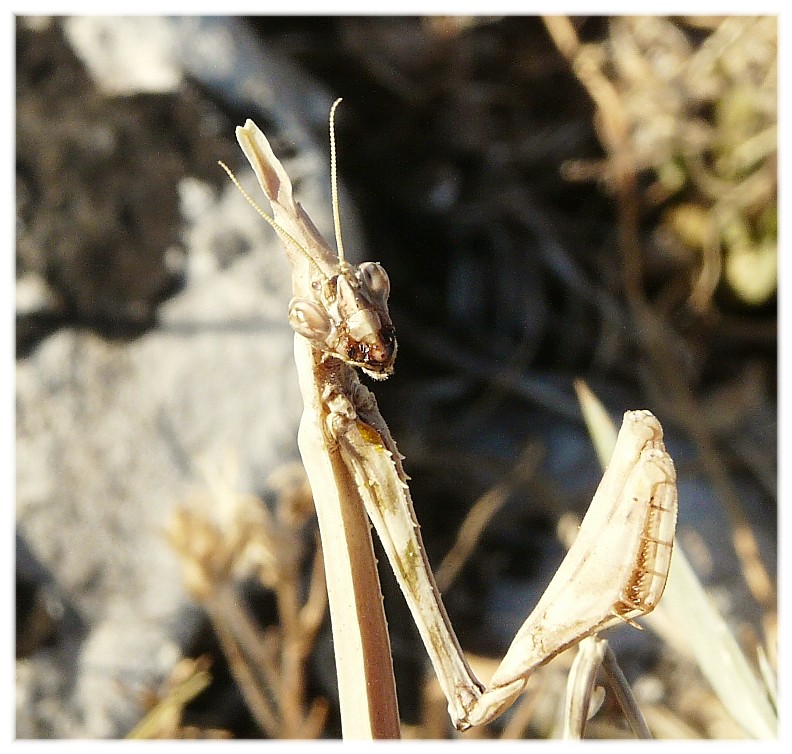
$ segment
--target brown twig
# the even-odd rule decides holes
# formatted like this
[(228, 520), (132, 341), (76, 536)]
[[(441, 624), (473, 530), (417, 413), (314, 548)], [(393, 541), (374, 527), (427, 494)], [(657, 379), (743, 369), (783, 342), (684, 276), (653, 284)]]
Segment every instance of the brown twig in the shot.
[[(705, 471), (731, 523), (734, 548), (742, 564), (746, 583), (757, 601), (768, 614), (775, 614), (775, 588), (761, 557), (755, 535), (748, 524), (738, 493), (719, 454), (703, 413), (692, 397), (677, 350), (670, 345), (671, 330), (647, 300), (644, 292), (643, 251), (640, 235), (640, 208), (638, 203), (637, 168), (632, 149), (627, 119), (619, 92), (604, 74), (592, 48), (581, 44), (569, 19), (564, 17), (546, 17), (544, 22), (559, 51), (569, 60), (573, 70), (597, 106), (597, 132), (608, 155), (606, 176), (618, 203), (617, 226), (625, 296), (631, 308), (639, 345), (648, 361), (640, 373), (657, 402), (671, 410), (696, 444)], [(763, 186), (767, 183), (758, 176), (753, 180)], [(747, 189), (742, 187), (738, 190), (744, 195)]]

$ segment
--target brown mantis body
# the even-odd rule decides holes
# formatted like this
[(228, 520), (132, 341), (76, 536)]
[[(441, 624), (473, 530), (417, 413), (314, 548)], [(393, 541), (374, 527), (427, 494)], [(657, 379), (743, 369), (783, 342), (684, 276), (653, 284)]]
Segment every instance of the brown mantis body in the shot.
[(450, 717), (459, 730), (487, 722), (503, 712), (522, 691), (534, 669), (583, 638), (617, 623), (629, 622), (653, 610), (663, 593), (671, 557), (677, 506), (674, 466), (663, 445), (661, 424), (646, 410), (626, 413), (614, 454), (580, 529), (580, 533), (533, 612), (524, 623), (486, 689), (473, 674), (464, 657), (447, 616), (426, 557), (399, 453), (370, 391), (360, 383), (355, 366), (377, 380), (392, 374), (397, 346), (387, 305), (389, 283), (386, 271), (375, 261), (351, 266), (344, 257), (338, 220), (333, 119), (338, 100), (331, 111), (331, 145), (334, 209), (338, 254), (331, 250), (292, 193), (291, 182), (263, 134), (251, 120), (237, 130), (237, 138), (273, 208), (273, 217), (259, 211), (281, 236), (292, 266), (294, 295), (289, 305), (289, 320), (298, 337), (297, 360), (307, 409), (301, 428), (301, 451), (317, 497), (329, 476), (318, 468), (329, 468), (328, 459), (340, 458), (355, 494), (375, 528), (409, 606), (449, 704)]

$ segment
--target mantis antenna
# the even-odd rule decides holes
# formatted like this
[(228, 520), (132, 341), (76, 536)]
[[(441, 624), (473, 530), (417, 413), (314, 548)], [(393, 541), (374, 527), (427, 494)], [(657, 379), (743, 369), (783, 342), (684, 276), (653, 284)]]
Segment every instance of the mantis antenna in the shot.
[(330, 141), (331, 171), (331, 186), (332, 204), (337, 250), (339, 262), (342, 267), (345, 263), (345, 259), (341, 233), (337, 181), (336, 156), (336, 149), (334, 127), (334, 118), (336, 109), (343, 99), (338, 97), (333, 104), (330, 111), (329, 121)]
[(228, 175), (230, 179), (246, 200), (269, 225), (280, 234), (288, 243), (308, 260), (323, 279), (327, 277), (316, 262), (301, 244), (290, 234), (256, 203), (248, 193), (242, 186), (230, 168), (223, 161), (218, 161), (218, 163)]

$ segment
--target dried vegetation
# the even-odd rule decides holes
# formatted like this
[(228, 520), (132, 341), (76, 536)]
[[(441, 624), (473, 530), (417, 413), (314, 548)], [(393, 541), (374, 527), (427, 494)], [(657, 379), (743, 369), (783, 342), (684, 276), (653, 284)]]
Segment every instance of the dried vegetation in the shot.
[[(518, 378), (520, 368), (552, 365), (561, 372), (590, 371), (606, 381), (616, 375), (637, 387), (653, 410), (672, 419), (696, 449), (697, 465), (723, 505), (758, 620), (741, 625), (741, 647), (769, 680), (775, 666), (776, 614), (774, 566), (760, 550), (733, 478), (737, 468), (774, 497), (774, 438), (760, 436), (758, 450), (740, 436), (758, 408), (775, 405), (774, 310), (777, 285), (777, 23), (775, 18), (662, 18), (554, 19), (536, 20), (454, 18), (338, 20), (322, 31), (295, 20), (261, 23), (264, 36), (344, 95), (353, 115), (341, 125), (341, 168), (366, 215), (367, 228), (383, 235), (381, 259), (400, 258), (394, 288), (409, 286), (416, 303), (413, 313), (394, 312), (408, 348), (400, 366), (410, 372), (410, 353), (453, 367), (507, 395), (526, 394), (552, 408), (555, 394), (546, 382), (532, 392)], [(303, 486), (290, 476), (272, 511), (227, 489), (216, 492), (209, 507), (187, 506), (173, 519), (168, 538), (182, 559), (186, 583), (209, 616), (235, 678), (261, 730), (268, 737), (316, 737), (324, 733), (328, 702), (308, 697), (304, 666), (325, 611), (320, 558), (305, 549), (313, 522)], [(666, 647), (657, 666), (634, 680), (634, 690), (652, 733), (659, 738), (731, 738), (744, 736), (681, 644)], [(558, 718), (572, 657), (568, 652), (538, 671), (521, 703), (504, 725), (465, 734), (469, 737), (549, 737), (559, 735)], [(419, 719), (404, 726), (405, 737), (440, 738), (450, 733), (442, 696), (428, 673), (421, 690)], [(500, 484), (483, 499), (444, 573), (451, 582), (471, 556), (484, 527), (508, 492)], [(241, 597), (241, 583), (252, 575), (276, 595), (280, 625), (263, 630), (255, 624)], [(628, 734), (609, 696), (586, 728), (587, 737), (619, 738)], [(188, 735), (169, 717), (148, 735)], [(425, 284), (428, 269), (449, 281), (439, 296)], [(426, 249), (447, 242), (454, 253), (433, 262)], [(226, 511), (225, 521), (213, 520), (207, 509)], [(530, 445), (526, 457), (535, 465), (539, 451)], [(172, 705), (173, 692), (165, 692), (159, 707)], [(441, 325), (452, 337), (439, 340)], [(498, 261), (484, 269), (487, 254)], [(472, 658), (483, 669), (489, 660)]]

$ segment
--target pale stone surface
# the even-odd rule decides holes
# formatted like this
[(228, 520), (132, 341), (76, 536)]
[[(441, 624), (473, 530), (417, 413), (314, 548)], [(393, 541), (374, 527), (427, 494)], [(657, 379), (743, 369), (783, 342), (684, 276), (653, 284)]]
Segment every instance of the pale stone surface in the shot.
[[(199, 619), (192, 600), (184, 593), (178, 561), (162, 533), (170, 512), (205, 485), (204, 473), (234, 464), (238, 489), (261, 494), (273, 469), (297, 457), (296, 434), (301, 405), (293, 363), (293, 334), (285, 318), (292, 285), (279, 239), (229, 182), (220, 192), (196, 179), (186, 178), (172, 190), (180, 195), (183, 248), (165, 249), (167, 262), (183, 276), (184, 287), (157, 308), (157, 326), (133, 339), (108, 340), (88, 329), (60, 328), (37, 344), (16, 363), (17, 534), (26, 556), (17, 578), (33, 571), (49, 617), (57, 624), (53, 642), (16, 661), (17, 738), (121, 737), (140, 719), (139, 693), (155, 686), (171, 669)], [(327, 195), (328, 166), (321, 149), (303, 135), (293, 166), (300, 197), (323, 232), (333, 231)], [(247, 169), (239, 177), (254, 197), (259, 192)], [(129, 34), (145, 47), (133, 23)]]

